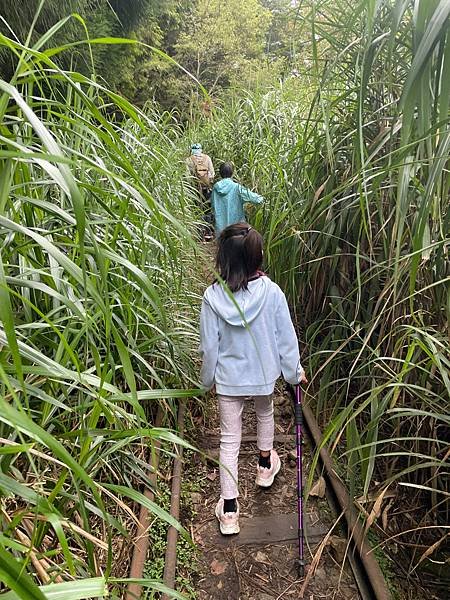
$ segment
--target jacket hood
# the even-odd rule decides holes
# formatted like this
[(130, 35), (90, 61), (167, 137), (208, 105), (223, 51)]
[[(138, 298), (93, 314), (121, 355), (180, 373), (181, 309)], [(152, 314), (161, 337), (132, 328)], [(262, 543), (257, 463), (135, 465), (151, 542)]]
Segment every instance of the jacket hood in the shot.
[(235, 186), (235, 182), (230, 178), (226, 178), (217, 182), (214, 187), (216, 192), (221, 195), (225, 195)]
[(243, 327), (252, 322), (259, 314), (266, 302), (270, 285), (270, 281), (266, 276), (262, 276), (257, 279), (249, 282), (247, 290), (240, 290), (233, 295), (220, 284), (216, 283), (209, 287), (205, 292), (204, 299), (218, 316), (232, 326)]

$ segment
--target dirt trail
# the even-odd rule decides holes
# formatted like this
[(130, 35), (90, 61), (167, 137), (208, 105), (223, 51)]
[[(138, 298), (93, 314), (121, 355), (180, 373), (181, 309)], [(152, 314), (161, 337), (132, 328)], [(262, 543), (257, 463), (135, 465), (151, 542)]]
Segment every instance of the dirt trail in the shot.
[[(211, 459), (197, 465), (199, 477), (206, 483), (202, 491), (193, 497), (197, 514), (192, 526), (194, 538), (201, 551), (199, 576), (196, 582), (198, 600), (280, 600), (290, 598), (356, 600), (360, 597), (350, 569), (344, 559), (346, 544), (336, 531), (331, 543), (326, 544), (315, 572), (309, 579), (306, 590), (302, 591), (304, 580), (299, 580), (295, 563), (297, 552), (295, 513), (296, 501), (295, 444), (293, 414), (290, 396), (286, 393), (275, 393), (276, 447), (282, 460), (282, 468), (271, 489), (265, 490), (256, 487), (254, 482), (257, 450), (254, 438), (256, 431), (256, 419), (252, 402), (245, 408), (243, 426), (243, 441), (239, 460), (241, 532), (238, 536), (222, 537), (213, 511), (219, 495), (219, 477), (217, 465)], [(306, 508), (306, 518), (310, 534), (305, 550), (307, 563), (311, 564), (312, 557), (334, 522), (325, 499), (309, 498)], [(217, 410), (214, 402), (205, 426), (199, 430), (194, 443), (205, 449), (212, 458), (218, 459), (219, 434)], [(306, 442), (304, 449), (304, 473), (308, 474), (311, 462), (310, 448)]]

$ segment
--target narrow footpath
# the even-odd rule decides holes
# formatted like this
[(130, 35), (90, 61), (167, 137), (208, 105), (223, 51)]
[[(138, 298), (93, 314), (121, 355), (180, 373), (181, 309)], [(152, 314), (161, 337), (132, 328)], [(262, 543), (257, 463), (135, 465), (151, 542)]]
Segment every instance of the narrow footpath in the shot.
[[(310, 496), (306, 504), (305, 515), (307, 535), (305, 554), (308, 567), (306, 578), (299, 580), (296, 565), (297, 551), (295, 430), (291, 397), (286, 391), (276, 391), (274, 396), (276, 433), (276, 448), (282, 460), (282, 468), (270, 490), (255, 487), (255, 469), (257, 457), (256, 436), (256, 418), (252, 402), (245, 409), (243, 419), (243, 437), (239, 462), (241, 531), (238, 535), (225, 537), (220, 534), (214, 510), (219, 494), (218, 450), (219, 446), (219, 433), (217, 407), (213, 400), (204, 425), (197, 430), (194, 444), (203, 449), (207, 457), (195, 467), (205, 484), (201, 492), (192, 495), (196, 514), (191, 530), (200, 551), (200, 572), (195, 584), (198, 600), (280, 600), (288, 598), (359, 600), (360, 596), (350, 568), (345, 558), (347, 546), (345, 538), (339, 537), (339, 533), (325, 498), (323, 486), (317, 484), (313, 490), (320, 496)], [(309, 443), (305, 440), (303, 466), (305, 477), (309, 472), (312, 458)]]

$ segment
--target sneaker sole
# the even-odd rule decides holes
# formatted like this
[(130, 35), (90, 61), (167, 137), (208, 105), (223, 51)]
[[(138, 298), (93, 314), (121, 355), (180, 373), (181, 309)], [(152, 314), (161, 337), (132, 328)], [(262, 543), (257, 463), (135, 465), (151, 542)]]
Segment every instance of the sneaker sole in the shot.
[(224, 526), (219, 520), (219, 525), (220, 531), (222, 535), (232, 535), (237, 534), (240, 532), (240, 528), (239, 524), (236, 524), (232, 526)]
[(260, 487), (266, 488), (271, 487), (274, 481), (275, 477), (279, 472), (281, 467), (281, 460), (279, 460), (278, 463), (277, 467), (273, 474), (271, 478), (267, 479), (260, 479), (257, 475), (256, 480), (256, 484)]
[(220, 519), (220, 517), (217, 512), (218, 511), (215, 511), (215, 515), (219, 521), (219, 525), (220, 531), (222, 535), (230, 535), (237, 534), (240, 532), (240, 528), (239, 523), (236, 523), (232, 525), (224, 525)]

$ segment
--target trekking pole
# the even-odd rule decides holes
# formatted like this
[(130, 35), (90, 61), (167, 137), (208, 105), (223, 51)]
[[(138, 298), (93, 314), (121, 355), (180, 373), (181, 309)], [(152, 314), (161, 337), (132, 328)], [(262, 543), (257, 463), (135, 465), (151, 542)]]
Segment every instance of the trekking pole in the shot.
[(303, 578), (305, 565), (304, 556), (304, 531), (303, 508), (303, 483), (302, 460), (302, 430), (303, 424), (302, 401), (302, 394), (300, 385), (295, 385), (295, 416), (296, 438), (297, 464), (297, 483), (298, 505), (298, 555), (299, 553), (298, 568), (299, 576)]

